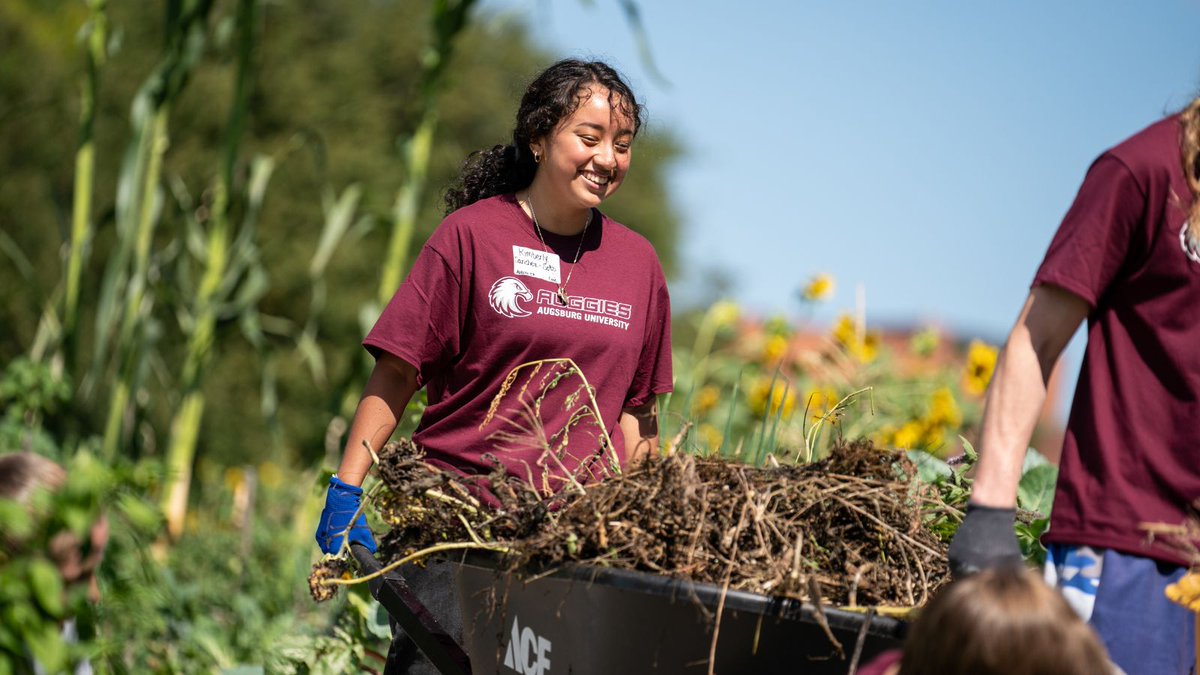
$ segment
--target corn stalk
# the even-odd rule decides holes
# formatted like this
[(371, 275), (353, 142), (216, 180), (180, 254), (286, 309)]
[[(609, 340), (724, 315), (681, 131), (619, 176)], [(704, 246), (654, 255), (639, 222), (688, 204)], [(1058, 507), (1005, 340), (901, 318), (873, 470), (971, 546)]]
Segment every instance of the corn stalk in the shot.
[[(364, 332), (372, 325), (403, 279), (412, 248), (417, 219), (427, 180), (432, 149), (438, 123), (437, 95), (444, 83), (446, 68), (453, 54), (455, 41), (468, 24), (475, 0), (433, 0), (432, 20), (433, 43), (423, 58), (420, 89), (421, 108), (418, 124), (411, 134), (400, 138), (401, 162), (405, 175), (394, 202), (391, 232), (374, 301), (364, 303), (359, 314)], [(345, 212), (358, 201), (358, 187), (352, 186), (335, 201), (326, 198), (326, 224), (318, 254), (314, 258), (312, 270), (322, 269), (329, 257), (321, 251), (331, 251), (343, 234), (351, 214)], [(353, 407), (370, 366), (368, 359), (355, 358), (359, 368), (349, 370), (335, 386), (335, 404), (338, 414)], [(319, 381), (323, 376), (323, 362), (317, 349), (315, 327), (311, 320), (297, 343), (302, 355)], [(313, 318), (324, 301), (322, 284), (314, 284)]]
[(99, 70), (106, 60), (107, 21), (106, 0), (88, 0), (89, 17), (85, 30), (86, 39), (84, 80), (81, 86), (80, 143), (76, 154), (71, 235), (63, 309), (62, 328), (64, 340), (73, 344), (78, 310), (82, 269), (87, 257), (93, 232), (91, 214), (95, 167), (95, 152), (94, 135), (96, 102), (98, 90)]
[[(175, 539), (181, 534), (186, 515), (191, 475), (205, 404), (203, 386), (205, 369), (212, 356), (217, 321), (223, 313), (240, 314), (252, 310), (265, 287), (265, 274), (261, 272), (254, 237), (257, 216), (273, 166), (272, 160), (259, 158), (253, 165), (246, 209), (236, 241), (231, 241), (231, 200), (234, 195), (234, 172), (248, 104), (249, 72), (254, 43), (254, 28), (257, 0), (239, 0), (236, 19), (238, 48), (237, 75), (219, 177), (213, 188), (213, 203), (208, 211), (210, 226), (207, 232), (202, 231), (202, 223), (193, 220), (193, 240), (203, 242), (202, 261), (204, 270), (185, 327), (188, 332), (187, 354), (182, 374), (183, 397), (172, 421), (167, 456), (168, 479), (162, 503), (167, 519), (168, 534)], [(241, 293), (231, 306), (227, 306), (234, 292), (244, 280), (259, 282), (249, 284), (250, 291)]]
[(212, 0), (169, 0), (167, 4), (165, 54), (156, 68), (141, 87), (133, 103), (131, 116), (134, 132), (118, 178), (117, 211), (117, 247), (105, 271), (98, 305), (93, 367), (83, 390), (89, 394), (106, 369), (114, 338), (118, 346), (116, 378), (109, 399), (109, 411), (104, 434), (103, 457), (114, 458), (136, 415), (133, 394), (137, 391), (155, 330), (150, 313), (156, 298), (151, 288), (152, 246), (162, 207), (161, 177), (163, 156), (169, 144), (168, 125), (172, 104), (179, 97), (201, 55)]
[(400, 284), (409, 255), (420, 203), (423, 196), (428, 173), (431, 150), (437, 126), (437, 95), (444, 83), (445, 69), (453, 53), (455, 40), (466, 26), (475, 0), (434, 0), (432, 20), (434, 43), (423, 60), (421, 86), (421, 120), (412, 135), (402, 141), (404, 166), (406, 177), (398, 192), (395, 204), (392, 233), (376, 299), (379, 308), (385, 305)]
[[(152, 297), (147, 297), (150, 248), (161, 205), (158, 189), (162, 158), (168, 144), (167, 127), (170, 107), (165, 102), (143, 120), (136, 168), (138, 196), (133, 212), (129, 214), (124, 245), (133, 244), (133, 265), (125, 294), (125, 301), (118, 326), (118, 375), (111, 395), (109, 413), (104, 433), (103, 456), (110, 460), (116, 457), (129, 408), (132, 393), (138, 382), (138, 367), (147, 345), (144, 330), (152, 305)], [(114, 306), (101, 307), (108, 310), (105, 316), (115, 318)]]
[(76, 327), (83, 265), (86, 261), (93, 231), (91, 216), (95, 168), (94, 128), (99, 72), (107, 57), (107, 27), (106, 0), (87, 0), (89, 15), (81, 30), (84, 41), (84, 73), (80, 86), (80, 136), (76, 152), (70, 237), (65, 272), (62, 283), (44, 308), (30, 353), (34, 361), (48, 359), (54, 372), (60, 375), (64, 367), (63, 353), (74, 359), (77, 340)]

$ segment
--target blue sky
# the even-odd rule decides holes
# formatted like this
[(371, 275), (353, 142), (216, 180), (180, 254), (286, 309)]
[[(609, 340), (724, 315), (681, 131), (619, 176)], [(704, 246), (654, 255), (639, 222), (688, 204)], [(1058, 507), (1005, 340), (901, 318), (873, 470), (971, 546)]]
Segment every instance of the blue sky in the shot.
[[(1200, 0), (1077, 0), (984, 2), (879, 0), (735, 2), (638, 0), (653, 57), (670, 85), (658, 84), (638, 55), (635, 41), (615, 0), (482, 0), (485, 14), (527, 23), (534, 39), (556, 55), (604, 58), (624, 72), (648, 106), (651, 126), (672, 130), (689, 150), (670, 175), (674, 199), (684, 217), (682, 259), (693, 272), (720, 267), (735, 281), (734, 298), (757, 313), (799, 315), (795, 292), (815, 271), (830, 272), (838, 282), (837, 295), (815, 315), (819, 322), (853, 306), (856, 285), (865, 288), (868, 324), (940, 323), (963, 335), (1002, 341), (1022, 302), (1036, 266), (1091, 161), (1101, 151), (1190, 100), (1200, 86)], [(687, 276), (674, 283), (673, 294), (683, 303), (699, 286)]]

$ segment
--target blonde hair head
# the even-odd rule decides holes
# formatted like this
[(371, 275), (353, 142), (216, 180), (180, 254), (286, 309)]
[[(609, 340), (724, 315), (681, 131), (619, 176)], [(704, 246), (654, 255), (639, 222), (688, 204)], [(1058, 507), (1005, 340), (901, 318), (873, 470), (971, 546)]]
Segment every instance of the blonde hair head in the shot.
[(1181, 137), (1181, 150), (1184, 173), (1192, 195), (1192, 200), (1189, 212), (1188, 232), (1192, 242), (1200, 248), (1200, 96), (1183, 109), (1180, 115), (1182, 124)]
[(913, 625), (905, 645), (899, 675), (1092, 675), (1112, 672), (1106, 653), (1097, 636), (1067, 604), (1063, 598), (1033, 571), (1016, 568), (1004, 568), (984, 571), (944, 588), (923, 610)]

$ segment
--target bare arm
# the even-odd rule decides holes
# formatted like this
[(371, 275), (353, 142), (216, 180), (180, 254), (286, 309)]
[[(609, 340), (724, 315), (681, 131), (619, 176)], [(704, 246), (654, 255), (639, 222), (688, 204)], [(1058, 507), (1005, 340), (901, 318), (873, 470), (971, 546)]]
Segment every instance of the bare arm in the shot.
[(368, 442), (371, 448), (378, 451), (391, 437), (406, 406), (417, 389), (417, 372), (415, 368), (403, 360), (385, 352), (377, 361), (358, 405), (337, 473), (339, 479), (351, 485), (360, 486), (372, 464), (372, 459), (363, 443)]
[(625, 443), (627, 459), (627, 464), (631, 464), (657, 452), (659, 447), (657, 412), (657, 399), (640, 406), (623, 409), (619, 419), (619, 424)]
[(971, 501), (982, 506), (1013, 508), (1026, 450), (1046, 397), (1047, 383), (1054, 366), (1066, 345), (1089, 311), (1087, 302), (1072, 293), (1053, 286), (1041, 285), (1032, 290), (999, 357), (994, 375), (985, 399), (980, 444), (980, 458)]

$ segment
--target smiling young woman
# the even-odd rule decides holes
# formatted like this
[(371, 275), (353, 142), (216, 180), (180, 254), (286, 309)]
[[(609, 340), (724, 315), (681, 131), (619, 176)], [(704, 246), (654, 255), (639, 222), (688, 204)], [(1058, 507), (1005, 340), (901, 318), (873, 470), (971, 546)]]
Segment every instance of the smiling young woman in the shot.
[[(408, 276), (362, 344), (377, 359), (351, 427), (338, 473), (332, 479), (316, 539), (324, 552), (337, 551), (360, 501), (362, 480), (373, 461), (365, 447), (380, 448), (388, 441), (412, 395), (424, 386), (429, 403), (413, 438), (431, 465), (463, 475), (465, 483), (492, 473), (497, 459), (510, 473), (547, 497), (575, 481), (587, 483), (608, 477), (610, 456), (625, 464), (658, 449), (656, 397), (671, 390), (670, 311), (666, 281), (652, 245), (643, 237), (604, 215), (597, 208), (620, 188), (629, 168), (643, 112), (632, 91), (615, 71), (605, 63), (565, 60), (554, 64), (532, 81), (520, 102), (511, 143), (471, 154), (456, 185), (446, 192), (447, 216), (425, 245)], [(405, 571), (407, 581), (450, 631), (461, 630), (449, 574), (432, 566)], [(569, 358), (593, 388), (592, 424), (582, 424), (574, 387), (526, 373), (515, 383), (505, 379), (518, 365)], [(506, 401), (492, 409), (498, 394), (540, 390), (534, 421), (528, 401)], [(361, 516), (349, 530), (349, 538), (374, 550), (374, 540)], [(422, 672), (414, 649), (393, 643), (410, 672)], [(479, 498), (491, 501), (485, 485), (480, 485)]]

